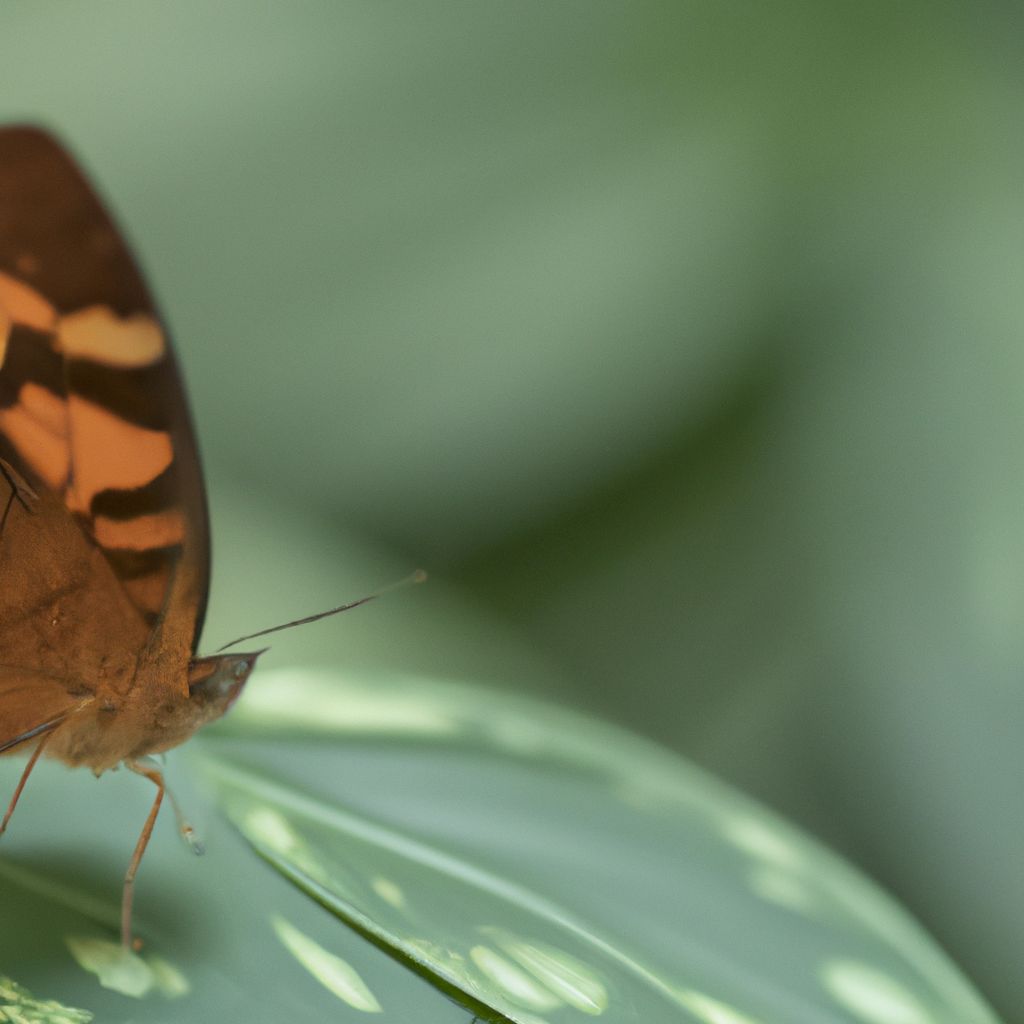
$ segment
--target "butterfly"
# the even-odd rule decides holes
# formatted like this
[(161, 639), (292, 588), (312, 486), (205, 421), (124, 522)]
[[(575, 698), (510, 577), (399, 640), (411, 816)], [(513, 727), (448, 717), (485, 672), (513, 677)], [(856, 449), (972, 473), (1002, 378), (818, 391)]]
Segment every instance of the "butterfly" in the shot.
[(210, 568), (209, 526), (203, 480), (183, 386), (167, 336), (128, 246), (75, 163), (52, 137), (33, 127), (0, 128), (0, 754), (28, 754), (29, 760), (2, 824), (2, 832), (33, 766), (42, 755), (101, 774), (122, 764), (155, 782), (158, 790), (125, 877), (121, 910), (122, 942), (130, 946), (134, 878), (166, 792), (162, 773), (146, 756), (173, 748), (232, 706), (261, 652), (195, 655), (206, 606)]

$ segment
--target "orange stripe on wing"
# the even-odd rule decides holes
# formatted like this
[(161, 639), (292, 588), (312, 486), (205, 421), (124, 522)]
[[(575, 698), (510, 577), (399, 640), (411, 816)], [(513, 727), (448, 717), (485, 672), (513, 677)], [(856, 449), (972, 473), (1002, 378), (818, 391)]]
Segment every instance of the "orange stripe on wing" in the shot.
[(172, 566), (169, 564), (144, 576), (128, 579), (122, 579), (121, 582), (131, 602), (138, 608), (153, 615), (157, 615), (162, 611), (172, 576)]
[(151, 317), (140, 313), (122, 319), (106, 306), (92, 306), (61, 317), (56, 328), (59, 347), (71, 359), (84, 359), (118, 368), (142, 368), (157, 362), (165, 355), (166, 343), (160, 325)]
[[(69, 467), (69, 453), (66, 436), (50, 429), (51, 423), (34, 415), (30, 408), (20, 402), (14, 406), (0, 410), (0, 431), (15, 448), (24, 461), (52, 490), (59, 491), (67, 483)], [(25, 385), (18, 394), (20, 398), (33, 385)], [(64, 405), (55, 396), (51, 396), (57, 404)]]
[(45, 388), (32, 382), (27, 382), (19, 389), (18, 404), (33, 419), (45, 429), (66, 443), (67, 431), (67, 408), (64, 400)]
[(169, 510), (160, 513), (148, 514), (126, 519), (114, 519), (102, 516), (95, 517), (93, 521), (93, 533), (99, 544), (105, 548), (144, 551), (183, 544), (185, 536), (185, 522), (180, 510)]
[(10, 317), (4, 307), (0, 304), (0, 371), (2, 369), (6, 354), (8, 340), (11, 332), (12, 322)]
[(147, 485), (171, 464), (174, 452), (167, 432), (150, 430), (133, 424), (83, 398), (73, 395), (68, 400), (72, 462), (72, 479), (66, 501), (70, 509), (88, 514), (90, 504), (95, 495), (106, 489), (133, 490)]
[(0, 272), (0, 303), (6, 311), (11, 321), (41, 331), (51, 331), (57, 322), (57, 315), (53, 306), (32, 288), (6, 273)]

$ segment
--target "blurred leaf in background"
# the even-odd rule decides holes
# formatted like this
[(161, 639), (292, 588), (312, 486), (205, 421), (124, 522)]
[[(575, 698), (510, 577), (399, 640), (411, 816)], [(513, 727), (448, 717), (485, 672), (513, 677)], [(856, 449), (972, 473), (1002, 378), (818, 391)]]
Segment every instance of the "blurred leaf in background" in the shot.
[(99, 6), (13, 3), (2, 13), (3, 119), (43, 121), (70, 142), (116, 204), (175, 329), (214, 492), (216, 575), (208, 643), (356, 596), (423, 563), (438, 582), (334, 628), (318, 627), (276, 642), (267, 665), (324, 661), (462, 676), (559, 695), (665, 741), (806, 824), (869, 869), (914, 910), (1009, 1018), (1024, 1002), (1020, 963), (1024, 898), (1019, 882), (1024, 664), (1024, 322), (1021, 242), (1021, 11), (1001, 4), (781, 3), (768, 8), (665, 2), (396, 5), (115, 3)]

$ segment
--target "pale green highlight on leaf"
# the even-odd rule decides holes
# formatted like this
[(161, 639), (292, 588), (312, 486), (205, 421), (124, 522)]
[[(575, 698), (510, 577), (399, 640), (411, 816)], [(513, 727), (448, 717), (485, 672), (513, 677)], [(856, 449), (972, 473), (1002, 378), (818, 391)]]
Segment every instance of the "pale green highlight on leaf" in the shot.
[(776, 827), (759, 817), (743, 814), (730, 814), (723, 818), (723, 832), (727, 839), (749, 855), (756, 857), (776, 866), (792, 869), (802, 864), (804, 857), (798, 842), (792, 835), (786, 834), (781, 826)]
[(353, 1008), (368, 1013), (382, 1013), (381, 1005), (353, 967), (343, 959), (329, 952), (280, 916), (275, 915), (270, 919), (273, 929), (284, 946), (307, 971), (329, 991)]
[(471, 960), (485, 977), (505, 994), (512, 1002), (530, 1009), (541, 1011), (557, 1008), (561, 1005), (561, 1000), (539, 985), (527, 974), (513, 963), (489, 947), (480, 945), (470, 949), (469, 954)]
[(762, 1022), (745, 1014), (723, 1002), (696, 991), (683, 989), (678, 992), (679, 1002), (698, 1018), (701, 1024), (760, 1024)]
[(247, 833), (279, 852), (284, 852), (297, 848), (299, 844), (299, 840), (284, 817), (270, 808), (259, 807), (252, 810), (246, 820)]
[(376, 877), (371, 880), (371, 886), (374, 892), (385, 902), (397, 909), (401, 909), (405, 902), (404, 893), (398, 884), (389, 879), (381, 877)]
[(155, 980), (151, 969), (142, 958), (119, 943), (94, 938), (70, 937), (66, 939), (67, 945), (77, 963), (85, 970), (96, 975), (101, 986), (135, 998), (141, 998), (154, 988)]
[(233, 713), (231, 726), (270, 727), (277, 730), (300, 727), (303, 731), (356, 734), (372, 734), (376, 733), (444, 736), (459, 731), (458, 717), (428, 695), (386, 705), (374, 698), (373, 692), (356, 686), (339, 690), (336, 673), (322, 673), (312, 669), (293, 668), (288, 670), (264, 671), (258, 685), (248, 688), (245, 699)]
[(936, 1024), (936, 1020), (903, 985), (877, 968), (852, 960), (833, 960), (824, 965), (822, 972), (824, 985), (837, 1002), (867, 1024)]
[(180, 998), (191, 993), (191, 985), (186, 977), (179, 969), (162, 957), (154, 955), (147, 955), (145, 959), (152, 972), (156, 988), (164, 997), (170, 999)]
[(120, 943), (98, 938), (67, 936), (66, 943), (73, 957), (80, 966), (97, 977), (101, 986), (129, 997), (140, 998), (155, 992), (169, 999), (179, 998), (191, 992), (191, 986), (181, 971), (164, 958), (156, 955), (141, 955), (124, 948)]
[(86, 1010), (67, 1007), (54, 1000), (37, 999), (27, 989), (6, 977), (0, 975), (0, 1021), (5, 1021), (11, 1024), (88, 1024), (94, 1019), (93, 1014)]
[(315, 846), (298, 833), (281, 812), (265, 805), (246, 806), (243, 813), (244, 821), (236, 822), (250, 841), (284, 858), (316, 882), (335, 892), (351, 893), (348, 867), (338, 862), (328, 867)]
[(748, 874), (748, 883), (752, 891), (762, 899), (797, 913), (810, 914), (816, 910), (816, 902), (812, 893), (803, 880), (795, 874), (769, 866), (756, 865)]
[(500, 929), (484, 928), (483, 932), (489, 936), (503, 952), (525, 969), (567, 1005), (588, 1014), (598, 1015), (608, 1008), (608, 993), (597, 974), (584, 963), (553, 947), (523, 941)]
[(941, 996), (955, 1020), (987, 1020), (986, 1012), (970, 989), (962, 984), (956, 974), (950, 971), (948, 962), (921, 926), (898, 905), (891, 901), (883, 891), (863, 879), (837, 858), (832, 856), (833, 870), (821, 878), (823, 889), (858, 925), (875, 933), (900, 951), (907, 961)]

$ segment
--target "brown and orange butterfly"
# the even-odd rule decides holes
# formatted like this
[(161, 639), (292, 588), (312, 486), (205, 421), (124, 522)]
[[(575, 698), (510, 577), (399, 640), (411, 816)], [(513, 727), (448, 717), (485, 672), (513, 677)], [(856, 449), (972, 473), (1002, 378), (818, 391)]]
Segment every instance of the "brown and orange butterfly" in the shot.
[(130, 945), (132, 884), (165, 792), (162, 774), (145, 756), (172, 748), (230, 707), (252, 669), (255, 653), (195, 657), (210, 577), (208, 523), (201, 471), (183, 389), (169, 342), (132, 256), (102, 205), (65, 151), (41, 130), (17, 127), (0, 130), (0, 754), (28, 754), (30, 759), (0, 828), (4, 830), (25, 781), (41, 754), (100, 773), (121, 764), (151, 779), (159, 789), (126, 874), (122, 906), (122, 940)]

